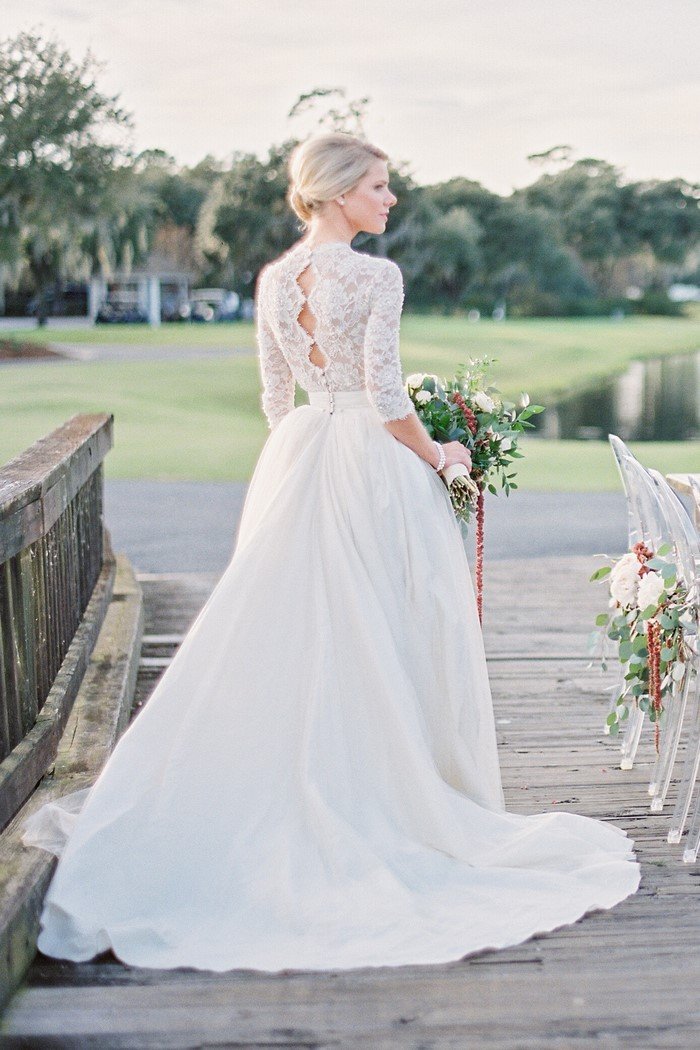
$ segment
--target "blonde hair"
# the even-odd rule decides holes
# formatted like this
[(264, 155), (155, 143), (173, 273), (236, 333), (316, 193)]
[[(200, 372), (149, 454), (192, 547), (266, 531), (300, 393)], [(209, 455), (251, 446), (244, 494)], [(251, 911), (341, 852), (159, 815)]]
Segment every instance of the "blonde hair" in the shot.
[(289, 174), (290, 182), (287, 199), (292, 209), (306, 226), (314, 213), (326, 202), (352, 189), (367, 172), (375, 159), (388, 160), (388, 156), (384, 151), (361, 138), (341, 132), (312, 136), (294, 148), (289, 159)]

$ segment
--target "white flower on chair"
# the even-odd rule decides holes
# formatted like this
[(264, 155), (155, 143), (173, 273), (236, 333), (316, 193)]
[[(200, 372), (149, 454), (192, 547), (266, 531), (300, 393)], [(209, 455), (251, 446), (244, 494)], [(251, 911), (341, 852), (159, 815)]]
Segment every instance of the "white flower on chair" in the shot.
[(610, 574), (610, 594), (618, 603), (623, 608), (629, 607), (635, 604), (640, 581), (639, 574), (640, 563), (635, 553), (627, 553), (616, 562)]
[(664, 580), (660, 573), (650, 570), (640, 578), (637, 599), (637, 606), (641, 611), (650, 606), (658, 607), (660, 597), (664, 590)]

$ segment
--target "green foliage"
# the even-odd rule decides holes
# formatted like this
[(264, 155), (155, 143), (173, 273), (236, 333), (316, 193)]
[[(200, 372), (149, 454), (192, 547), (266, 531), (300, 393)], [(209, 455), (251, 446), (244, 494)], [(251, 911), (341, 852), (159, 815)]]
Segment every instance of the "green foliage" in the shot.
[(528, 418), (544, 410), (542, 406), (529, 404), (529, 397), (522, 393), (520, 409), (513, 403), (498, 396), (496, 388), (487, 384), (486, 373), (493, 362), (490, 358), (472, 359), (457, 366), (454, 377), (446, 381), (433, 374), (417, 373), (407, 376), (406, 387), (422, 423), (433, 438), (441, 442), (458, 441), (470, 450), (471, 461), (470, 477), (466, 480), (456, 477), (448, 485), (453, 506), (458, 517), (467, 523), (481, 491), (486, 488), (496, 496), (498, 480), (506, 496), (518, 488), (515, 471), (509, 471), (515, 459), (523, 457), (517, 446), (520, 435), (528, 428), (533, 428)]
[[(598, 615), (595, 620), (600, 640), (599, 646), (603, 669), (607, 667), (606, 640), (617, 644), (617, 658), (622, 665), (625, 686), (605, 722), (612, 734), (618, 732), (620, 723), (629, 716), (629, 709), (633, 703), (647, 714), (652, 723), (659, 722), (677, 685), (689, 671), (690, 650), (685, 638), (686, 629), (696, 636), (698, 611), (687, 587), (678, 581), (676, 565), (667, 558), (673, 551), (666, 543), (653, 555), (639, 545), (633, 549), (637, 571), (631, 577), (637, 581), (633, 589), (624, 591), (626, 604), (622, 604), (616, 586), (615, 563), (598, 568), (590, 577), (591, 581), (609, 580), (612, 610)], [(646, 571), (657, 573), (664, 582), (664, 588), (655, 602), (640, 610), (637, 591)], [(657, 645), (659, 705), (654, 703), (650, 647), (654, 652)]]
[(131, 120), (117, 104), (117, 98), (102, 94), (95, 86), (97, 65), (90, 54), (78, 63), (53, 39), (44, 40), (36, 33), (23, 32), (13, 39), (0, 40), (0, 257), (14, 265), (26, 262), (39, 289), (61, 275), (91, 264), (104, 249), (113, 197), (123, 185), (121, 168), (128, 156), (122, 134)]
[[(133, 159), (122, 138), (131, 121), (114, 98), (100, 93), (94, 83), (98, 67), (91, 55), (76, 63), (55, 41), (26, 32), (0, 43), (0, 258), (16, 275), (25, 268), (37, 290), (61, 277), (84, 278), (90, 270), (128, 266), (153, 250), (212, 283), (222, 283), (250, 297), (261, 267), (297, 240), (304, 229), (286, 203), (288, 155), (304, 135), (294, 134), (261, 157), (237, 151), (226, 163), (208, 157), (193, 168), (181, 168), (162, 150), (150, 149)], [(666, 285), (691, 267), (700, 235), (699, 186), (680, 179), (625, 184), (618, 169), (598, 158), (571, 159), (570, 148), (558, 147), (529, 159), (559, 161), (560, 169), (503, 198), (464, 176), (429, 186), (416, 185), (405, 159), (390, 165), (391, 185), (398, 198), (387, 232), (380, 236), (358, 235), (357, 249), (394, 258), (404, 273), (407, 305), (413, 310), (458, 315), (474, 309), (489, 315), (498, 305), (511, 317), (600, 316), (615, 311), (679, 315), (687, 309), (667, 299)], [(288, 113), (291, 122), (312, 121), (311, 131), (330, 128), (363, 135), (370, 98), (349, 98), (342, 87), (317, 87), (301, 94)], [(642, 295), (632, 302), (624, 297), (640, 271), (646, 274)]]
[(289, 247), (300, 235), (299, 221), (286, 203), (287, 169), (288, 156), (296, 142), (291, 140), (278, 147), (271, 148), (266, 159), (260, 160), (252, 154), (236, 154), (230, 169), (222, 178), (212, 230), (225, 246), (233, 278), (233, 285), (240, 294), (252, 296), (258, 273), (266, 263)]

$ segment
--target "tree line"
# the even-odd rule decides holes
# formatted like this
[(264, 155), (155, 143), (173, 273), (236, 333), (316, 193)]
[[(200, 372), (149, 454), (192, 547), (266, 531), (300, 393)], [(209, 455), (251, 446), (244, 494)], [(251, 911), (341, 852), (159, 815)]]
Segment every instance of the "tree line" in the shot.
[[(0, 267), (7, 287), (25, 286), (43, 294), (60, 283), (131, 268), (149, 259), (169, 268), (187, 269), (200, 283), (221, 285), (251, 297), (259, 269), (301, 236), (301, 224), (285, 203), (287, 159), (298, 138), (270, 147), (266, 157), (236, 151), (225, 161), (208, 156), (195, 166), (182, 166), (161, 149), (134, 153), (128, 142), (133, 120), (115, 97), (107, 96), (97, 87), (99, 65), (90, 53), (77, 63), (56, 40), (23, 33), (0, 42)], [(400, 202), (392, 209), (390, 228), (381, 236), (357, 237), (357, 249), (394, 258), (404, 273), (408, 308), (449, 313), (504, 307), (511, 316), (558, 316), (606, 313), (615, 308), (652, 312), (674, 312), (666, 290), (673, 281), (699, 281), (700, 185), (680, 179), (627, 182), (617, 167), (598, 158), (573, 159), (570, 147), (560, 146), (529, 158), (540, 170), (531, 184), (504, 197), (465, 176), (430, 185), (418, 185), (405, 161), (392, 165), (391, 185)], [(317, 128), (363, 133), (369, 99), (349, 100), (337, 89), (317, 89), (299, 97), (288, 116), (316, 108)]]

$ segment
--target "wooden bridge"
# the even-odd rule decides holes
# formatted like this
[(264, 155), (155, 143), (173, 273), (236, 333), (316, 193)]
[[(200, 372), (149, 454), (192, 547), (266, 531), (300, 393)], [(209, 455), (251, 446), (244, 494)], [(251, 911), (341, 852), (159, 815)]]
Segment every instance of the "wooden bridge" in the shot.
[[(498, 952), (488, 951), (448, 965), (266, 974), (246, 969), (217, 975), (192, 970), (158, 971), (125, 966), (108, 953), (89, 963), (73, 964), (33, 954), (39, 907), (55, 861), (47, 854), (18, 845), (18, 823), (41, 800), (92, 781), (129, 718), (135, 718), (216, 581), (213, 575), (133, 576), (125, 559), (112, 557), (107, 543), (93, 590), (74, 637), (88, 624), (79, 650), (71, 641), (57, 676), (75, 697), (58, 716), (54, 684), (39, 707), (39, 722), (53, 717), (54, 758), (44, 744), (45, 773), (33, 791), (29, 784), (39, 771), (39, 754), (27, 765), (7, 807), (23, 805), (0, 836), (0, 960), (5, 1008), (0, 1037), (1, 1047), (130, 1048), (247, 1047), (463, 1048), (694, 1047), (698, 1044), (700, 957), (699, 867), (681, 862), (682, 847), (666, 844), (666, 814), (651, 815), (646, 790), (654, 751), (650, 733), (632, 771), (621, 772), (615, 742), (603, 734), (607, 680), (587, 664), (586, 641), (604, 593), (589, 582), (590, 561), (578, 558), (486, 563), (485, 631), (507, 808), (524, 814), (560, 808), (615, 822), (633, 836), (642, 868), (640, 891), (610, 911), (593, 912), (575, 923)], [(16, 523), (9, 543), (7, 490), (0, 485), (0, 524), (3, 600), (29, 610), (20, 582), (22, 560)], [(109, 419), (73, 422), (74, 449), (47, 449), (37, 470), (71, 473), (72, 453), (83, 447), (101, 433), (103, 452), (108, 446)], [(22, 678), (3, 635), (2, 688)], [(46, 494), (54, 487), (44, 480), (44, 532), (32, 533), (35, 544), (53, 527)], [(13, 770), (12, 757), (32, 732), (31, 728), (2, 757), (0, 775)], [(83, 504), (98, 503), (99, 475)], [(23, 483), (14, 472), (14, 507)]]

